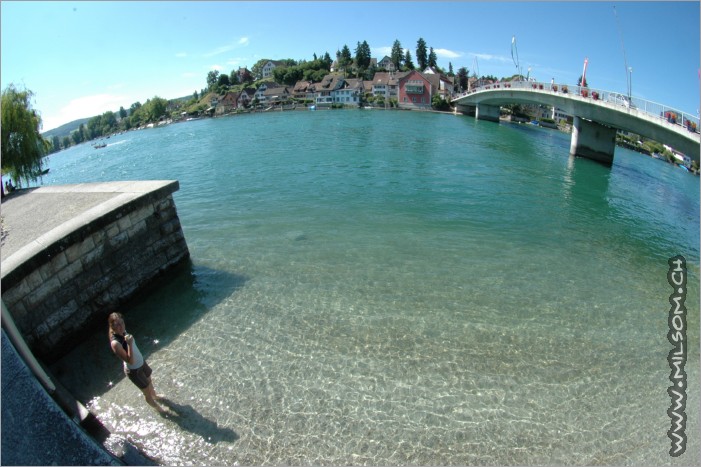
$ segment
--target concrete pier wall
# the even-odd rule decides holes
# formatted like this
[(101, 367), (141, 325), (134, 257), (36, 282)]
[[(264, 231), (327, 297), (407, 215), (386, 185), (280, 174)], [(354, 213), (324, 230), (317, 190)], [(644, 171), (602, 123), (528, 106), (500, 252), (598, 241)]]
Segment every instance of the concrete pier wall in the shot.
[(499, 122), (500, 112), (500, 106), (496, 105), (489, 105), (480, 103), (477, 106), (475, 117), (480, 120), (484, 120), (496, 122)]
[[(178, 181), (150, 181), (146, 182), (121, 182), (43, 187), (21, 196), (45, 196), (48, 209), (52, 195), (58, 201), (67, 197), (79, 203), (97, 199), (97, 204), (29, 242), (2, 260), (2, 298), (22, 335), (34, 354), (47, 363), (51, 363), (73, 347), (73, 343), (98, 322), (106, 326), (106, 317), (134, 296), (151, 282), (190, 256), (172, 196), (179, 187)], [(3, 202), (3, 215), (13, 199)]]
[(617, 130), (598, 123), (574, 116), (570, 150), (570, 154), (594, 160), (603, 164), (612, 165), (613, 161), (616, 144), (616, 136)]

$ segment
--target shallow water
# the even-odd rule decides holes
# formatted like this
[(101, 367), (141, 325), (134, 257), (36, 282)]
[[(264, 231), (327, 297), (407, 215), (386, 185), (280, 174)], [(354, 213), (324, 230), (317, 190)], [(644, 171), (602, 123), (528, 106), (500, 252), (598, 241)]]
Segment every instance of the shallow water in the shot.
[(125, 313), (127, 325), (154, 370), (154, 384), (180, 416), (163, 419), (151, 410), (110, 353), (105, 332), (95, 336), (54, 367), (66, 385), (95, 412), (116, 437), (128, 438), (162, 464), (616, 464), (699, 464), (698, 393), (689, 391), (688, 453), (677, 459), (669, 457), (667, 313), (668, 309), (667, 258), (682, 253), (689, 263), (688, 334), (695, 344), (688, 357), (689, 386), (698, 388), (699, 270), (699, 180), (680, 169), (617, 147), (613, 168), (568, 156), (569, 135), (529, 126), (480, 122), (468, 117), (411, 112), (322, 111), (240, 116), (191, 122), (112, 137), (104, 150), (83, 145), (51, 156), (48, 184), (134, 179), (179, 179), (181, 188), (174, 197), (193, 260), (177, 276)]

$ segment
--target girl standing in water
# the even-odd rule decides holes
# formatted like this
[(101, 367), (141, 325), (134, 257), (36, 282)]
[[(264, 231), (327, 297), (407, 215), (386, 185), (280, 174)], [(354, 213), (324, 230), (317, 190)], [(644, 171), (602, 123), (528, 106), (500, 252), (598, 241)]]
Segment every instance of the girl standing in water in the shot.
[(132, 335), (126, 334), (124, 321), (121, 313), (116, 312), (109, 315), (108, 319), (110, 334), (110, 343), (112, 351), (124, 362), (124, 372), (135, 385), (140, 388), (144, 395), (147, 403), (157, 410), (161, 414), (168, 413), (155, 401), (163, 396), (157, 396), (150, 378), (152, 371), (141, 354)]

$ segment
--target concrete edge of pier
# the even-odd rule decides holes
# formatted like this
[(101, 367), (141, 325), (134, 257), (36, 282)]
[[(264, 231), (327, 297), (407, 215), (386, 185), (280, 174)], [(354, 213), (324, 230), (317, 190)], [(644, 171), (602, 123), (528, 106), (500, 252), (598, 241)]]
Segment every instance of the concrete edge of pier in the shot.
[[(117, 306), (189, 256), (171, 194), (179, 189), (178, 181), (128, 181), (41, 187), (19, 191), (5, 198), (0, 208), (3, 224), (1, 273), (2, 285), (2, 444), (0, 459), (4, 465), (156, 465), (124, 439), (117, 454), (108, 451), (102, 443), (111, 433), (53, 377), (42, 361), (41, 337), (36, 327), (27, 327), (26, 322), (41, 322), (44, 329), (54, 322), (70, 338), (78, 327), (89, 326), (89, 315), (104, 307)], [(75, 293), (98, 274), (107, 285), (122, 282), (111, 302), (96, 300), (95, 296), (105, 297), (107, 290), (95, 290), (97, 295), (85, 296), (83, 302), (74, 297), (69, 300), (76, 310), (66, 313), (69, 307), (56, 301), (64, 288)], [(123, 279), (146, 255), (149, 259), (150, 272), (137, 283), (124, 284)], [(73, 323), (69, 333), (66, 322)]]

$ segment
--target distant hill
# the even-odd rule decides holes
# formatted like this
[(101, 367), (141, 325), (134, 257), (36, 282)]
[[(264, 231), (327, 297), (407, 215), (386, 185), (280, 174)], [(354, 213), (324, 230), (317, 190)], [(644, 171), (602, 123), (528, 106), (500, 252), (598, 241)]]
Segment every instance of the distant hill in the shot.
[(82, 119), (76, 120), (65, 124), (61, 126), (43, 133), (42, 132), (42, 136), (46, 139), (52, 139), (54, 135), (62, 138), (65, 136), (70, 136), (71, 133), (79, 128), (81, 124), (87, 124), (91, 117)]
[[(51, 130), (46, 131), (41, 135), (46, 139), (52, 139), (54, 135), (62, 138), (65, 136), (70, 136), (73, 131), (78, 130), (81, 124), (87, 125), (88, 122), (92, 117), (85, 118), (73, 121)], [(177, 98), (173, 99), (170, 99), (169, 102), (183, 101), (183, 102), (187, 101), (193, 97), (191, 96), (186, 96)], [(115, 114), (119, 113), (115, 110)]]

